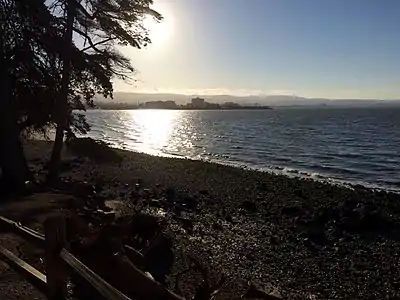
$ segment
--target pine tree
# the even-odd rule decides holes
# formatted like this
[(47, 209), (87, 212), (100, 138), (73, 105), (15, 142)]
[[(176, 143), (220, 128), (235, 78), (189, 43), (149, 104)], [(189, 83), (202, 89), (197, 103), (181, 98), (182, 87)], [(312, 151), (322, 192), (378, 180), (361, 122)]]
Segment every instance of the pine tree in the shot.
[(28, 129), (39, 130), (56, 125), (58, 137), (54, 145), (49, 178), (57, 179), (61, 152), (65, 131), (71, 135), (77, 131), (85, 133), (89, 128), (83, 116), (72, 112), (74, 110), (84, 110), (86, 106), (92, 106), (95, 94), (101, 94), (105, 97), (112, 97), (113, 90), (112, 79), (116, 77), (126, 79), (134, 70), (129, 60), (117, 51), (116, 45), (129, 45), (140, 48), (150, 42), (148, 33), (143, 26), (143, 18), (149, 14), (158, 20), (162, 17), (150, 8), (152, 1), (148, 0), (136, 1), (109, 1), (99, 0), (87, 1), (65, 0), (56, 1), (34, 0), (2, 0), (0, 4), (0, 86), (3, 96), (0, 100), (0, 166), (4, 176), (21, 187), (28, 176), (28, 170), (19, 138), (21, 131)]
[[(74, 82), (78, 87), (83, 76), (90, 74), (90, 78), (95, 82), (100, 81), (102, 85), (102, 94), (107, 97), (112, 95), (112, 89), (111, 78), (116, 77), (125, 78), (134, 70), (129, 61), (116, 50), (116, 45), (128, 45), (138, 48), (145, 46), (151, 42), (147, 31), (143, 25), (144, 17), (151, 16), (160, 21), (162, 16), (150, 8), (153, 0), (88, 0), (84, 1), (70, 0), (53, 1), (51, 6), (56, 10), (56, 14), (60, 15), (65, 29), (62, 57), (63, 66), (61, 87), (57, 103), (56, 118), (57, 129), (50, 165), (49, 179), (52, 181), (57, 180), (64, 136), (65, 132), (70, 128), (71, 112), (71, 102), (80, 105), (82, 95), (71, 88), (72, 81), (71, 73), (73, 59), (81, 57), (73, 53), (76, 47), (74, 37), (83, 41), (84, 46), (78, 50), (86, 55), (85, 66), (91, 68), (92, 73), (88, 73), (85, 69), (77, 76), (78, 80)], [(83, 90), (86, 103), (91, 103), (97, 89), (92, 85), (85, 83)]]

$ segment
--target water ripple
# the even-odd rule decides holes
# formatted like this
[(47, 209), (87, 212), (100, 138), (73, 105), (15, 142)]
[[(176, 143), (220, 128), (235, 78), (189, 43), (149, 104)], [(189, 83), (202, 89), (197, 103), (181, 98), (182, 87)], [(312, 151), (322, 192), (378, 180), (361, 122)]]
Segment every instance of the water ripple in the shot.
[(92, 127), (91, 136), (111, 142), (113, 146), (157, 155), (174, 156), (202, 159), (266, 170), (279, 170), (286, 173), (358, 183), (400, 190), (400, 109), (309, 109), (278, 109), (270, 111), (183, 111), (155, 110), (109, 111), (93, 110), (87, 112), (87, 118)]

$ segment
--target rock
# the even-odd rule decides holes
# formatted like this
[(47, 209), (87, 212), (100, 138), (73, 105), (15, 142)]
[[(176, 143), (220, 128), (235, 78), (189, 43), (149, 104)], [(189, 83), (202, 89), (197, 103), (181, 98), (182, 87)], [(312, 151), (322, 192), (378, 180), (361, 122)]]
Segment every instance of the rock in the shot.
[(104, 190), (104, 186), (105, 184), (103, 182), (99, 183), (101, 182), (96, 182), (94, 185), (94, 190), (96, 193), (100, 193)]
[(266, 191), (268, 190), (268, 186), (266, 182), (260, 182), (258, 185), (258, 189), (261, 191)]
[(72, 170), (74, 167), (74, 163), (70, 161), (62, 161), (60, 164), (59, 168), (59, 172), (61, 173)]
[(274, 300), (278, 300), (282, 299), (279, 294), (279, 292), (275, 288), (272, 293), (266, 292), (263, 288), (259, 287), (252, 283), (250, 283), (248, 289), (245, 293), (241, 298), (244, 299), (255, 299)]
[(282, 208), (281, 213), (284, 215), (293, 216), (297, 216), (301, 215), (302, 209), (298, 207), (292, 206), (287, 206)]
[(234, 224), (234, 221), (232, 216), (228, 214), (227, 216), (226, 214), (225, 220), (230, 223)]
[(325, 244), (327, 240), (326, 235), (323, 229), (324, 228), (313, 228), (309, 230), (308, 230), (306, 234), (306, 237), (311, 241), (319, 245), (321, 245)]
[(108, 144), (102, 141), (93, 139), (88, 137), (84, 138), (77, 138), (69, 139), (66, 143), (67, 151), (81, 158), (86, 157), (98, 163), (122, 163), (122, 157), (115, 150), (108, 146)]
[(69, 209), (80, 209), (84, 207), (84, 201), (81, 199), (71, 196), (67, 198), (66, 199), (66, 207)]
[(92, 211), (91, 214), (96, 217), (101, 218), (99, 219), (105, 222), (111, 222), (115, 220), (115, 217), (116, 215), (114, 211), (105, 211), (101, 209), (99, 209)]
[(162, 201), (155, 199), (150, 199), (149, 203), (148, 201), (149, 206), (159, 208), (164, 208), (165, 206), (162, 202)]
[(200, 190), (199, 193), (204, 196), (209, 196), (210, 195), (208, 190)]
[(131, 218), (128, 225), (129, 231), (132, 236), (139, 235), (142, 239), (146, 240), (150, 240), (152, 238), (162, 230), (161, 220), (158, 217), (146, 214), (139, 213)]
[(218, 222), (214, 222), (212, 227), (213, 229), (218, 231), (222, 231), (224, 228), (222, 224)]
[(257, 211), (257, 207), (256, 203), (247, 200), (245, 201), (241, 204), (241, 208), (247, 211), (248, 212), (253, 213)]
[(172, 238), (168, 236), (162, 235), (156, 240), (155, 244), (148, 249), (144, 254), (147, 270), (151, 273), (155, 280), (164, 285), (166, 277), (170, 272), (170, 270), (174, 262), (173, 242)]
[(166, 194), (166, 198), (168, 202), (173, 202), (175, 201), (176, 193), (175, 189), (171, 187), (167, 189), (165, 193)]
[(199, 203), (198, 200), (193, 197), (189, 195), (186, 195), (183, 200), (184, 203), (189, 210), (195, 210), (197, 207)]
[(138, 200), (136, 199), (140, 198), (140, 193), (136, 190), (132, 190), (130, 193), (130, 199), (133, 200)]
[(193, 220), (192, 220), (188, 218), (179, 217), (175, 217), (175, 220), (179, 222), (184, 230), (186, 230), (188, 234), (191, 234), (193, 232), (194, 224)]

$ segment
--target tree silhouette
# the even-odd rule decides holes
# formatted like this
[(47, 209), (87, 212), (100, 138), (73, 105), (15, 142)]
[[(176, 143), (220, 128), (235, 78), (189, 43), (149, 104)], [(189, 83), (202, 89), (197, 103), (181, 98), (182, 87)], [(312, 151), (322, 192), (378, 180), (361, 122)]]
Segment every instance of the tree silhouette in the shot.
[[(61, 0), (53, 2), (50, 6), (57, 16), (65, 31), (63, 42), (64, 47), (61, 56), (63, 65), (61, 86), (57, 104), (56, 116), (57, 130), (50, 165), (49, 180), (57, 180), (64, 137), (64, 133), (70, 128), (71, 108), (82, 108), (81, 94), (75, 88), (80, 87), (86, 102), (91, 103), (95, 94), (96, 89), (93, 84), (89, 84), (90, 80), (102, 84), (102, 93), (105, 97), (112, 96), (112, 88), (111, 79), (115, 76), (124, 79), (134, 70), (129, 61), (116, 51), (116, 45), (128, 45), (139, 48), (151, 42), (147, 31), (143, 25), (143, 21), (146, 16), (151, 16), (160, 21), (162, 16), (150, 8), (153, 0), (90, 0), (79, 2), (75, 0)], [(73, 64), (79, 60), (86, 67), (77, 71), (75, 81), (71, 80)], [(77, 39), (83, 40), (83, 47), (79, 49), (80, 54), (74, 53), (77, 48), (73, 38), (75, 33)], [(71, 106), (71, 102), (76, 104), (75, 107)], [(79, 69), (79, 65), (73, 65)]]
[(75, 110), (84, 110), (86, 106), (92, 106), (95, 94), (101, 94), (105, 97), (112, 97), (113, 90), (112, 81), (114, 77), (126, 79), (134, 70), (129, 61), (117, 51), (116, 45), (129, 45), (140, 48), (150, 42), (148, 33), (143, 26), (143, 18), (149, 14), (158, 20), (162, 17), (150, 8), (152, 0), (124, 1), (89, 0), (85, 1), (67, 0), (52, 1), (40, 0), (5, 0), (0, 2), (0, 86), (3, 96), (0, 100), (0, 166), (4, 177), (19, 186), (23, 185), (29, 174), (19, 138), (21, 131), (27, 129), (39, 130), (45, 127), (57, 126), (57, 135), (53, 149), (49, 179), (57, 179), (64, 134), (72, 135), (77, 131), (85, 133), (89, 128), (83, 116), (72, 112)]
[(29, 171), (25, 160), (21, 143), (19, 138), (20, 130), (19, 122), (29, 119), (22, 116), (26, 110), (24, 105), (28, 100), (34, 89), (39, 85), (37, 73), (40, 69), (33, 53), (35, 45), (32, 41), (34, 40), (34, 33), (35, 24), (30, 23), (30, 17), (26, 18), (26, 7), (17, 1), (0, 1), (0, 89), (2, 93), (0, 100), (0, 164), (2, 171), (3, 178), (6, 182), (7, 186), (19, 189), (24, 185), (25, 180), (29, 178)]

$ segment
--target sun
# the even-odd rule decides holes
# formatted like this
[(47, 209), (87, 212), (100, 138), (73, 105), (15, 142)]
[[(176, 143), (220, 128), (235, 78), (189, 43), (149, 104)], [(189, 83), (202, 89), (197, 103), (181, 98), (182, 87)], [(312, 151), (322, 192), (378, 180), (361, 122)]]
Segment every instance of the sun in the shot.
[(162, 21), (158, 22), (151, 17), (147, 17), (144, 21), (144, 27), (149, 31), (150, 37), (152, 44), (156, 45), (165, 43), (169, 38), (172, 32), (172, 25), (170, 20), (164, 18)]

